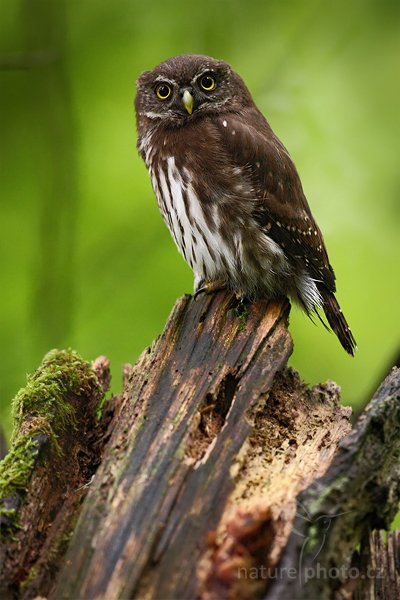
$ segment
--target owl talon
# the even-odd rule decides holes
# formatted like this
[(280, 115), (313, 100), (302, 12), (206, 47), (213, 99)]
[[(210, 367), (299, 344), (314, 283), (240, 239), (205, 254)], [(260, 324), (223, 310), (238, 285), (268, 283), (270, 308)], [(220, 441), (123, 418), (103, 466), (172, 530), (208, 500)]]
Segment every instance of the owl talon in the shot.
[(199, 288), (195, 291), (193, 296), (195, 300), (196, 300), (198, 296), (202, 293), (206, 291), (204, 286), (203, 286)]
[(205, 293), (206, 295), (226, 289), (226, 284), (222, 282), (218, 281), (213, 281), (215, 282), (202, 282), (200, 283), (201, 287), (199, 287), (195, 290), (194, 295), (194, 299), (197, 299), (198, 295), (202, 293)]

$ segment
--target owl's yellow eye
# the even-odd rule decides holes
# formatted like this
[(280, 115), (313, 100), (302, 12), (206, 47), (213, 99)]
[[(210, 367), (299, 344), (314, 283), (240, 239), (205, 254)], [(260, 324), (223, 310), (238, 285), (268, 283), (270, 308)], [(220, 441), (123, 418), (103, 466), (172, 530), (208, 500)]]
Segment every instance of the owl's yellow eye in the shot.
[(206, 91), (211, 91), (216, 87), (216, 83), (215, 78), (208, 74), (203, 76), (200, 80), (200, 87)]
[(158, 98), (162, 100), (166, 100), (171, 94), (172, 91), (170, 86), (166, 83), (161, 83), (163, 84), (158, 85), (155, 91)]

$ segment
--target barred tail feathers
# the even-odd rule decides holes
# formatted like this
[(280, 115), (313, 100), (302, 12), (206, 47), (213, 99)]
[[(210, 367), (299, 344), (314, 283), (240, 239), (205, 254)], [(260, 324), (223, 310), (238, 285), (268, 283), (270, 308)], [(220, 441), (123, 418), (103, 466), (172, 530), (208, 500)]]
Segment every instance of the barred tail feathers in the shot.
[(320, 291), (323, 301), (322, 307), (324, 311), (329, 324), (339, 340), (344, 349), (352, 356), (354, 356), (357, 346), (356, 342), (338, 303), (333, 293), (320, 289)]

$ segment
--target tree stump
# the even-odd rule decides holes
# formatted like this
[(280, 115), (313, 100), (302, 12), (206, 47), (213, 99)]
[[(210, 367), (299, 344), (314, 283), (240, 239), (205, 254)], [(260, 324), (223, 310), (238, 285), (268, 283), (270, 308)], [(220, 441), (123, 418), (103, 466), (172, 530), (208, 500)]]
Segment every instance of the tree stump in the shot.
[(378, 598), (376, 567), (382, 554), (371, 541), (378, 539), (385, 557), (385, 589), (394, 590), (398, 582), (398, 536), (389, 537), (389, 551), (374, 529), (388, 529), (399, 502), (400, 436), (399, 369), (390, 374), (352, 430), (349, 409), (340, 406), (339, 388), (331, 381), (308, 390), (294, 370), (286, 367), (293, 345), (287, 329), (290, 304), (259, 301), (242, 313), (231, 293), (220, 293), (195, 299), (187, 296), (178, 300), (160, 338), (144, 351), (135, 366), (125, 367), (123, 393), (103, 401), (109, 382), (108, 360), (100, 357), (91, 367), (71, 351), (52, 352), (14, 401), (15, 431), (10, 451), (0, 466), (1, 532), (1, 597), (72, 599), (245, 599)]

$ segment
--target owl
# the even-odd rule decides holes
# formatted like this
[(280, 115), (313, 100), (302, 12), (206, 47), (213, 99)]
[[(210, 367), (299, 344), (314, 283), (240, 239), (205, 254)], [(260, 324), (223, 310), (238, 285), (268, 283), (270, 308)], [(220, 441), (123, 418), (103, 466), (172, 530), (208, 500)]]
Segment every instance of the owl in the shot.
[(167, 60), (138, 77), (135, 103), (139, 151), (146, 164), (162, 216), (180, 252), (193, 271), (195, 294), (226, 288), (232, 289), (240, 296), (251, 300), (259, 298), (276, 299), (289, 295), (310, 316), (322, 309), (328, 322), (346, 351), (353, 356), (357, 344), (335, 297), (335, 275), (329, 261), (322, 234), (312, 215), (295, 166), (289, 154), (255, 104), (243, 80), (226, 62), (202, 55), (180, 55)]

